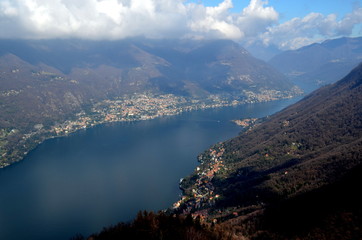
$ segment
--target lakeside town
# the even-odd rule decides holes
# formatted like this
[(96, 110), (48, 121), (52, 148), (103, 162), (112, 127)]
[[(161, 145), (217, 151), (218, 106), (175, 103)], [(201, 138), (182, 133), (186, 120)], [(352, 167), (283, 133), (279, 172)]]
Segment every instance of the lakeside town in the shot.
[(74, 120), (69, 120), (52, 128), (57, 135), (65, 135), (83, 128), (87, 128), (96, 125), (104, 123), (129, 121), (148, 120), (164, 116), (170, 116), (179, 114), (186, 111), (227, 106), (227, 101), (226, 101), (211, 97), (207, 103), (202, 102), (199, 100), (188, 100), (184, 97), (180, 97), (170, 94), (154, 96), (149, 94), (136, 94), (130, 97), (113, 100), (105, 100), (94, 105), (89, 112), (82, 111), (76, 115), (78, 117)]
[(216, 191), (215, 193), (215, 188), (212, 182), (213, 178), (218, 174), (228, 169), (224, 165), (223, 156), (225, 149), (222, 144), (218, 144), (210, 148), (205, 153), (198, 156), (198, 160), (200, 164), (195, 170), (194, 176), (190, 186), (188, 186), (190, 180), (182, 180), (180, 183), (180, 187), (183, 191), (183, 194), (180, 200), (173, 204), (173, 209), (180, 211), (184, 214), (190, 214), (201, 217), (202, 220), (208, 216), (208, 212), (206, 209), (214, 205), (216, 200), (221, 197)]
[(233, 120), (233, 122), (239, 126), (244, 127), (242, 128), (247, 128), (253, 125), (258, 119), (259, 118), (245, 118), (247, 119), (243, 119)]
[(188, 111), (222, 107), (233, 106), (249, 103), (266, 102), (281, 99), (292, 98), (294, 95), (283, 95), (283, 93), (275, 90), (266, 90), (259, 94), (252, 93), (245, 90), (242, 98), (230, 100), (216, 95), (211, 95), (206, 99), (191, 99), (171, 94), (156, 95), (150, 94), (137, 94), (113, 100), (105, 100), (94, 105), (89, 113), (84, 111), (77, 114), (76, 119), (67, 121), (52, 128), (56, 135), (65, 135), (75, 131), (93, 126), (99, 124), (113, 122), (147, 120), (154, 119), (159, 117), (176, 115)]
[[(46, 139), (68, 135), (81, 129), (85, 129), (97, 125), (106, 123), (132, 121), (147, 120), (154, 119), (159, 117), (176, 115), (188, 111), (241, 105), (247, 103), (267, 102), (274, 100), (290, 98), (294, 96), (292, 93), (288, 94), (273, 90), (265, 90), (258, 94), (252, 92), (244, 91), (239, 98), (230, 99), (219, 95), (210, 95), (205, 99), (198, 99), (188, 98), (171, 94), (156, 95), (148, 93), (138, 94), (134, 94), (110, 100), (105, 100), (94, 104), (90, 109), (76, 113), (73, 118), (46, 128), (42, 123), (35, 124), (30, 132), (22, 132), (17, 129), (0, 129), (0, 169), (20, 160), (31, 150)], [(21, 137), (15, 148), (9, 150), (7, 146), (8, 138), (16, 135)]]

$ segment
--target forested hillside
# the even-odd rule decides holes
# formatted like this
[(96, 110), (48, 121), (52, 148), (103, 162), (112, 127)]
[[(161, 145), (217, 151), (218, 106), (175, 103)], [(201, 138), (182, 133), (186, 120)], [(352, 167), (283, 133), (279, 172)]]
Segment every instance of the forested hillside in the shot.
[[(362, 173), (362, 64), (339, 82), (324, 87), (312, 93), (299, 102), (274, 115), (267, 118), (241, 133), (238, 137), (215, 145), (199, 156), (200, 166), (196, 168), (194, 173), (182, 181), (181, 186), (184, 192), (181, 200), (165, 213), (140, 213), (133, 222), (108, 228), (97, 234), (92, 235), (89, 239), (133, 239), (138, 236), (144, 239), (273, 239), (323, 240), (362, 239), (362, 198), (359, 192)], [(172, 235), (167, 229), (169, 228), (180, 234)], [(74, 239), (84, 239), (81, 235)]]
[[(360, 199), (357, 195), (358, 183), (362, 160), (362, 64), (346, 77), (335, 84), (324, 87), (314, 92), (299, 102), (268, 118), (261, 124), (255, 126), (234, 139), (214, 146), (199, 157), (201, 164), (195, 173), (182, 183), (185, 193), (185, 199), (180, 208), (185, 212), (201, 212), (209, 218), (214, 218), (232, 225), (239, 229), (241, 234), (253, 236), (257, 234), (238, 227), (248, 224), (256, 231), (256, 223), (246, 223), (248, 219), (262, 219), (266, 216), (272, 216), (270, 222), (283, 233), (290, 230), (289, 224), (295, 223), (292, 234), (300, 230), (307, 235), (305, 227), (320, 217), (328, 222), (342, 220), (341, 227), (355, 226), (355, 221), (360, 221), (361, 208), (355, 200)], [(302, 222), (295, 217), (301, 214), (306, 222)], [(344, 214), (350, 216), (350, 220), (342, 219)], [(359, 234), (362, 229), (355, 229)]]

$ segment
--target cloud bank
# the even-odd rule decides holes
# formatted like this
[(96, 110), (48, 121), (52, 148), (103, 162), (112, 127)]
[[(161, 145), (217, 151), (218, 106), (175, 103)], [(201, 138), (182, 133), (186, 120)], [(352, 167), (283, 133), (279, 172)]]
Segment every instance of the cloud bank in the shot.
[(261, 41), (266, 45), (273, 44), (284, 49), (290, 49), (302, 46), (318, 39), (350, 35), (355, 26), (362, 22), (362, 8), (356, 6), (353, 12), (338, 20), (335, 14), (325, 16), (319, 13), (311, 13), (303, 18), (295, 18), (279, 25), (279, 14), (274, 8), (268, 5), (268, 1), (258, 0), (251, 0), (248, 6), (238, 13), (234, 13), (230, 11), (233, 7), (233, 0), (225, 0), (217, 6), (209, 7), (195, 3), (188, 3), (183, 0), (54, 0), (0, 0), (0, 38), (63, 38), (104, 39), (120, 39), (139, 36), (150, 38), (157, 38), (230, 39), (250, 44), (256, 41)]
[[(355, 26), (362, 24), (362, 8), (359, 7), (354, 9), (352, 13), (346, 15), (341, 20), (337, 20), (337, 14), (324, 15), (319, 13), (311, 13), (303, 18), (294, 18), (287, 22), (277, 25), (269, 27), (265, 32), (260, 34), (258, 37), (265, 45), (273, 44), (282, 49), (294, 49), (316, 42), (316, 40), (323, 40), (329, 38), (344, 36), (350, 36)], [(362, 32), (358, 33), (362, 35)]]

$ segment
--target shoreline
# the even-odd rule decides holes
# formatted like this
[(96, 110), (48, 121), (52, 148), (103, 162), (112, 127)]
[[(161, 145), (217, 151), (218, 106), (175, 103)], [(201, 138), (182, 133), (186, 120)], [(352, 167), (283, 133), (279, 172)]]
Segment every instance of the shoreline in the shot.
[(216, 108), (237, 106), (241, 105), (289, 99), (298, 96), (289, 94), (282, 96), (270, 96), (260, 99), (255, 99), (229, 100), (221, 99), (217, 97), (204, 100), (192, 100), (182, 97), (178, 97), (170, 94), (166, 95), (153, 96), (149, 96), (145, 94), (135, 95), (130, 98), (110, 100), (105, 100), (101, 102), (94, 104), (90, 112), (81, 111), (75, 114), (73, 119), (69, 119), (59, 124), (51, 126), (46, 130), (42, 123), (35, 126), (35, 131), (28, 133), (19, 133), (12, 129), (10, 133), (15, 132), (21, 135), (21, 140), (18, 144), (10, 153), (6, 152), (1, 156), (0, 169), (10, 166), (15, 163), (23, 160), (29, 153), (46, 140), (61, 137), (65, 137), (80, 130), (85, 130), (100, 125), (111, 123), (130, 122), (150, 120), (167, 116), (176, 116), (186, 112)]

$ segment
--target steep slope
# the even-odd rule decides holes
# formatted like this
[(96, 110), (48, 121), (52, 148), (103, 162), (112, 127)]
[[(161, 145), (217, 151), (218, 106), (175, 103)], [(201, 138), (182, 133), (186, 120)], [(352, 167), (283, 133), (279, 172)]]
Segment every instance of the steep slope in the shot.
[[(357, 192), (362, 166), (362, 64), (340, 81), (317, 90), (299, 102), (272, 116), (232, 140), (218, 144), (199, 156), (200, 165), (192, 175), (184, 180), (181, 185), (185, 194), (181, 201), (175, 205), (179, 212), (194, 212), (233, 226), (237, 234), (256, 238), (262, 229), (270, 239), (291, 239), (297, 236), (308, 240), (307, 233), (329, 235), (327, 233), (328, 224), (339, 225), (334, 221), (341, 221), (341, 228), (334, 231), (352, 231), (352, 234), (361, 234), (361, 229), (353, 227), (361, 223), (361, 207), (358, 203), (361, 199)], [(310, 221), (310, 225), (297, 219), (299, 215), (303, 221)], [(281, 224), (289, 223), (294, 226), (288, 225), (284, 228)]]
[(282, 53), (272, 58), (268, 63), (298, 83), (305, 84), (314, 84), (314, 89), (318, 86), (334, 82), (342, 78), (360, 62), (362, 57), (362, 38), (340, 38), (310, 45), (296, 50), (288, 51)]

